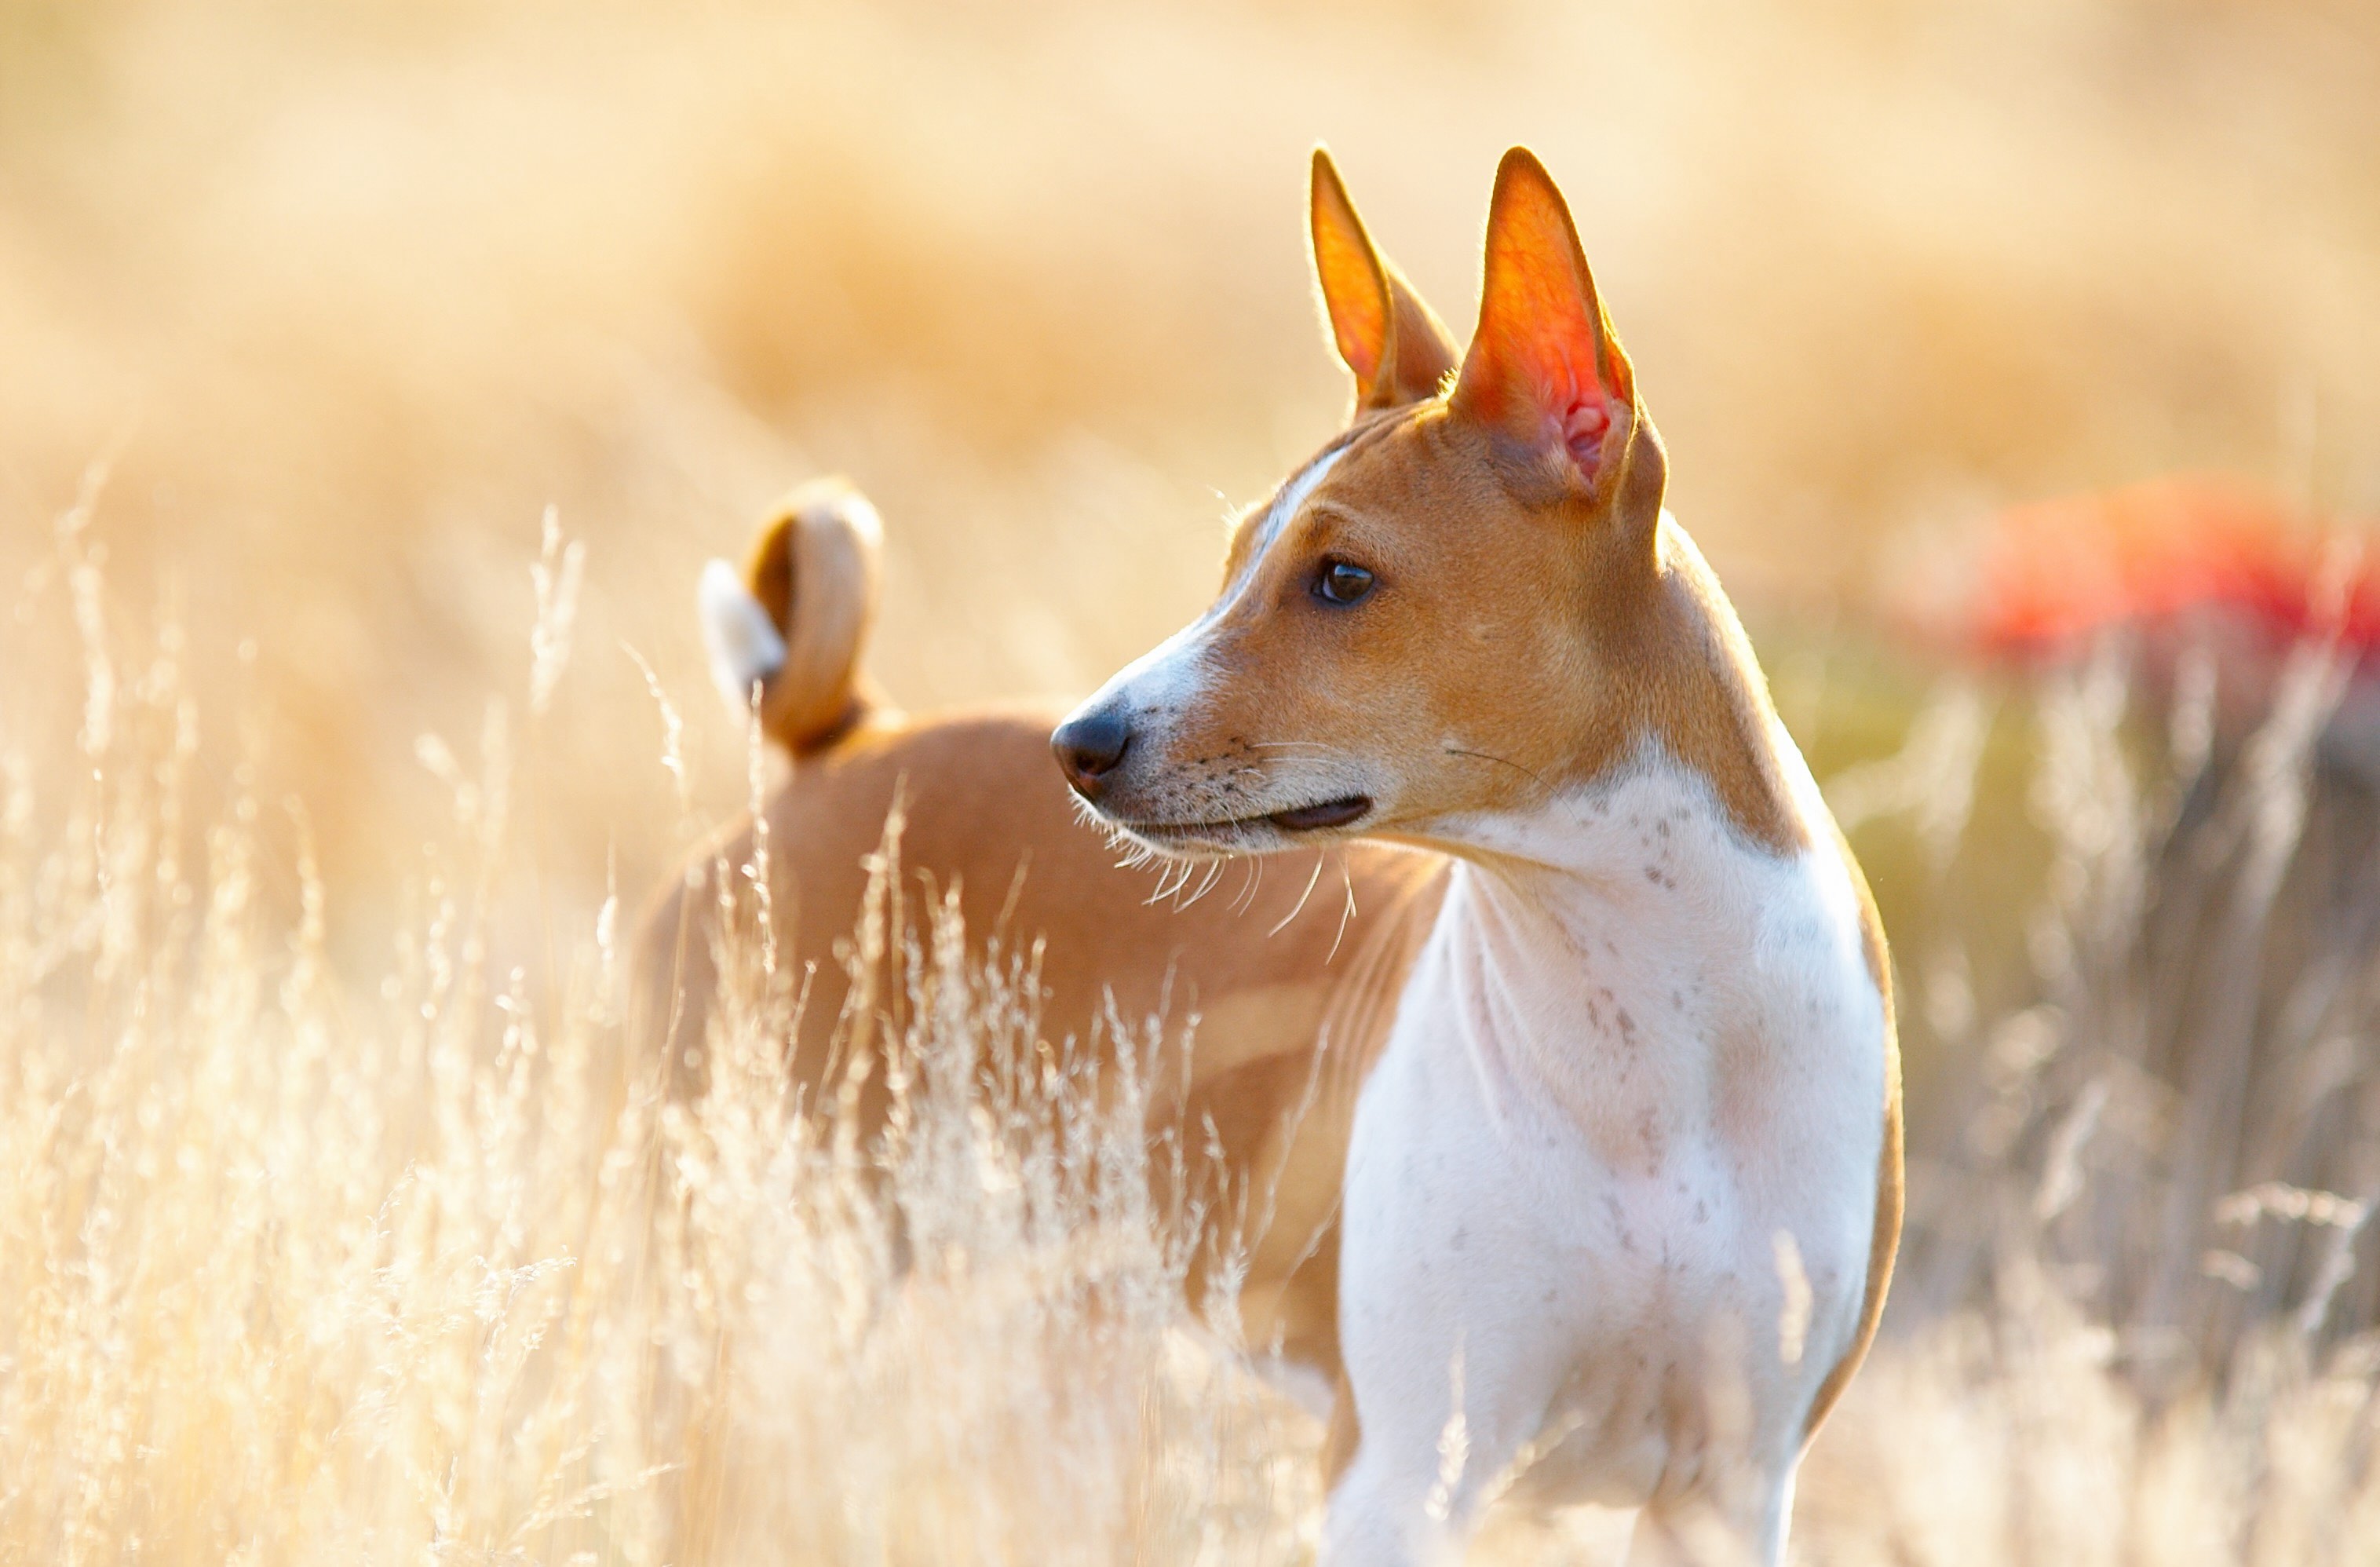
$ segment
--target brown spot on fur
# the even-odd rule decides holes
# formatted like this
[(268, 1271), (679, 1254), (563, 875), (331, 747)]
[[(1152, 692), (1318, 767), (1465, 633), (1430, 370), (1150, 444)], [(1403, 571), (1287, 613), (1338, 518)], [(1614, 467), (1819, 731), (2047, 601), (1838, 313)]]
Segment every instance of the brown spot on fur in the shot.
[(1658, 1170), (1665, 1152), (1666, 1143), (1658, 1109), (1648, 1104), (1640, 1114), (1637, 1130), (1647, 1172)]
[(1711, 1079), (1714, 1086), (1713, 1126), (1723, 1145), (1740, 1156), (1749, 1148), (1766, 1141), (1779, 1065), (1766, 1039), (1754, 1028), (1739, 1026), (1722, 1029), (1712, 1040)]

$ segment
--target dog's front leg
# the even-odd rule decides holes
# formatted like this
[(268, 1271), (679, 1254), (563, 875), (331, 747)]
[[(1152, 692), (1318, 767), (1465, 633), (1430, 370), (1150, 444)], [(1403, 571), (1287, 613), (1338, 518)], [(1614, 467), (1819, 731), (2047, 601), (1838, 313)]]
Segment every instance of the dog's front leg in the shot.
[(1791, 1464), (1764, 1471), (1744, 1467), (1718, 1478), (1723, 1482), (1682, 1497), (1661, 1499), (1639, 1513), (1627, 1559), (1628, 1567), (1782, 1567), (1796, 1473)]
[(1574, 1324), (1560, 1302), (1569, 1268), (1534, 1220), (1530, 1204), (1509, 1201), (1514, 1180), (1466, 1074), (1441, 1053), (1395, 1039), (1366, 1086), (1353, 1127), (1344, 1197), (1339, 1322), (1354, 1429), (1353, 1457), (1330, 1493), (1321, 1559), (1326, 1567), (1390, 1567), (1458, 1561), (1482, 1510), (1524, 1446), (1540, 1433), (1549, 1401), (1572, 1358)]
[(1532, 1391), (1528, 1379), (1515, 1381), (1508, 1339), (1482, 1333), (1482, 1354), (1461, 1345), (1457, 1335), (1430, 1335), (1429, 1342), (1459, 1344), (1446, 1354), (1422, 1348), (1415, 1333), (1412, 1351), (1391, 1375), (1368, 1378), (1354, 1391), (1361, 1427), (1352, 1461), (1330, 1490), (1320, 1559), (1323, 1567), (1431, 1567), (1460, 1561), (1485, 1509), (1531, 1434), (1542, 1424), (1545, 1400)]

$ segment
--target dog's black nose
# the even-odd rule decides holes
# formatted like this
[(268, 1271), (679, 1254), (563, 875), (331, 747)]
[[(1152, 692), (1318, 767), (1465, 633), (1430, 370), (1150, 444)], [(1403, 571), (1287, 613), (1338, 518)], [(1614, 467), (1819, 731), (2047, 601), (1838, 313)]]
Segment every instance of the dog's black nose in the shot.
[(1122, 761), (1131, 738), (1130, 725), (1121, 711), (1110, 707), (1077, 714), (1061, 724), (1052, 735), (1052, 748), (1059, 764), (1072, 786), (1087, 798), (1096, 798), (1103, 778)]

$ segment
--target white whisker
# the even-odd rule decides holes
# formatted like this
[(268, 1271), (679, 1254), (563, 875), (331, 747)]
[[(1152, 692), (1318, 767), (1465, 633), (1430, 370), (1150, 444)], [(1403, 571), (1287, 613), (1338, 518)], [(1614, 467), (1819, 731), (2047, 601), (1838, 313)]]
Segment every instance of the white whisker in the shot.
[(1304, 891), (1292, 909), (1274, 926), (1267, 932), (1269, 938), (1277, 934), (1293, 921), (1303, 909), (1320, 876), (1327, 852), (1318, 850), (1316, 866)]
[(1220, 878), (1227, 861), (1220, 858), (1208, 862), (1206, 875), (1201, 881), (1197, 889), (1188, 899), (1178, 905), (1179, 909), (1186, 909), (1207, 895)]
[(1265, 860), (1263, 856), (1251, 856), (1247, 861), (1250, 870), (1239, 893), (1234, 896), (1231, 907), (1235, 914), (1245, 914), (1253, 905), (1261, 882)]
[(1144, 903), (1144, 906), (1151, 906), (1167, 900), (1187, 879), (1193, 863), (1185, 860), (1171, 860), (1160, 873), (1155, 888)]
[(1352, 872), (1343, 856), (1342, 859), (1342, 879), (1345, 886), (1345, 898), (1341, 919), (1330, 954), (1326, 957), (1326, 965), (1334, 959), (1350, 924), (1357, 912), (1352, 881)]

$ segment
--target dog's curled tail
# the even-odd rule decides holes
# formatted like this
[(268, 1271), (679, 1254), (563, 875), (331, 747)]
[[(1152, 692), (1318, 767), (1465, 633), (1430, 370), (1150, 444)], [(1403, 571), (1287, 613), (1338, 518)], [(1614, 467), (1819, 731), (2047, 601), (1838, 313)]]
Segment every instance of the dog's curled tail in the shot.
[(710, 560), (701, 577), (698, 607), (714, 679), (735, 711), (747, 712), (754, 686), (759, 687), (759, 719), (765, 735), (797, 757), (826, 747), (856, 726), (878, 702), (858, 667), (879, 594), (881, 526), (874, 507), (852, 484), (839, 478), (804, 483), (779, 504), (760, 531), (746, 569), (740, 574), (726, 560)]

